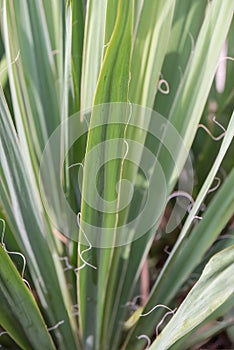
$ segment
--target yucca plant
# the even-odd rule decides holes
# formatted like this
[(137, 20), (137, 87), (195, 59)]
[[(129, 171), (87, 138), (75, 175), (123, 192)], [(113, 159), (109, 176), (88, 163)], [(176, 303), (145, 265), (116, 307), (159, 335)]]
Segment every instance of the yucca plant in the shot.
[(230, 350), (234, 345), (233, 325), (234, 321), (234, 257), (233, 232), (234, 194), (233, 144), (234, 126), (233, 99), (233, 48), (234, 28), (232, 20), (234, 0), (66, 0), (1, 0), (1, 24), (0, 159), (0, 207), (1, 221), (0, 270), (0, 343), (3, 349), (84, 349), (88, 350), (143, 349), (198, 349), (219, 334), (225, 334)]

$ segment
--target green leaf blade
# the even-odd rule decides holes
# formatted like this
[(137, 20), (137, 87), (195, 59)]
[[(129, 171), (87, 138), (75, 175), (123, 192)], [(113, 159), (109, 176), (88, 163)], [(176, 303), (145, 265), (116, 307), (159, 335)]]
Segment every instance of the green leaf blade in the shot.
[(24, 349), (32, 349), (38, 350), (42, 348), (50, 350), (55, 350), (55, 346), (49, 333), (35, 301), (32, 296), (29, 290), (26, 286), (4, 248), (0, 244), (0, 295), (1, 299), (0, 308), (0, 323), (15, 341), (20, 346)]
[(211, 314), (215, 310), (225, 302), (234, 292), (234, 246), (231, 246), (212, 257), (208, 264), (206, 266), (199, 280), (192, 289), (171, 320), (159, 336), (151, 346), (150, 349), (153, 350), (159, 349), (166, 350), (183, 336), (193, 329)]

